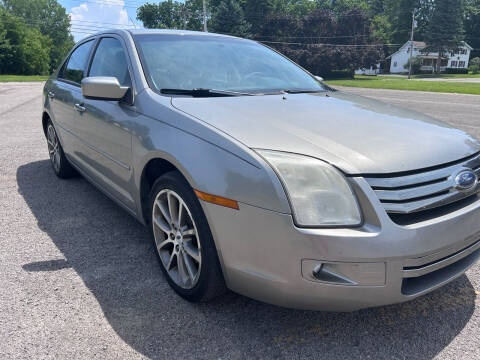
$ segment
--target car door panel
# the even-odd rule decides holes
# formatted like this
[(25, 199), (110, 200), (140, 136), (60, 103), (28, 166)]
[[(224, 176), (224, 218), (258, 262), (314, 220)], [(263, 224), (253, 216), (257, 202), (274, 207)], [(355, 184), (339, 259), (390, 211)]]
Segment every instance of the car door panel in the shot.
[(89, 171), (95, 180), (108, 188), (110, 192), (126, 205), (130, 207), (135, 207), (133, 196), (130, 192), (132, 176), (131, 161), (131, 133), (127, 126), (136, 113), (128, 109), (128, 106), (117, 103), (103, 100), (93, 100), (83, 99), (82, 105), (86, 110), (82, 113), (78, 113), (76, 120), (78, 129), (84, 148), (80, 160)]
[(76, 157), (81, 149), (81, 145), (78, 140), (78, 136), (74, 136), (79, 133), (76, 127), (76, 119), (77, 115), (73, 105), (81, 100), (81, 89), (75, 86), (64, 82), (58, 82), (55, 91), (54, 109), (57, 128), (64, 150), (68, 157)]
[[(96, 182), (117, 199), (132, 210), (136, 208), (132, 190), (132, 154), (130, 125), (136, 114), (129, 105), (122, 101), (93, 100), (82, 97), (78, 103), (82, 108), (76, 110), (75, 121), (75, 130), (82, 143), (82, 150), (78, 160)], [(89, 76), (112, 76), (118, 74), (122, 74), (119, 81), (124, 85), (131, 86), (131, 82), (127, 65), (125, 51), (118, 38), (110, 37), (100, 39), (91, 61)], [(118, 70), (125, 66), (124, 71)]]

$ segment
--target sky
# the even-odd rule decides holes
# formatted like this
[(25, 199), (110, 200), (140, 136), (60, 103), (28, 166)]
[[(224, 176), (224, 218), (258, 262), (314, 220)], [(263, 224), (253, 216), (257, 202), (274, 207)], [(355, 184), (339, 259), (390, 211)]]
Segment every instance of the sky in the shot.
[(154, 3), (160, 2), (160, 0), (63, 0), (58, 0), (60, 4), (66, 8), (67, 12), (71, 15), (72, 27), (72, 33), (76, 41), (96, 32), (113, 28), (142, 28), (142, 23), (136, 19), (136, 12), (138, 7), (147, 2)]

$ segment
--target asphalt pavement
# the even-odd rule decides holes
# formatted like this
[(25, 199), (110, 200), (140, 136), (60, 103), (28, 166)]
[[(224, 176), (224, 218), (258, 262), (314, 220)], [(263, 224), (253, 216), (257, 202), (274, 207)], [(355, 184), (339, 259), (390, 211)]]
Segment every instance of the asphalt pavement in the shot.
[[(192, 305), (173, 293), (162, 276), (148, 232), (134, 219), (82, 178), (63, 181), (55, 177), (49, 163), (46, 144), (41, 127), (41, 83), (0, 84), (0, 259), (0, 359), (130, 359), (143, 358), (166, 359), (447, 359), (480, 359), (480, 264), (476, 265), (465, 275), (441, 289), (408, 303), (348, 313), (311, 312), (286, 309), (262, 303), (231, 293), (208, 304)], [(441, 94), (362, 89), (347, 89), (350, 91), (427, 113), (451, 123), (480, 137), (480, 96)]]

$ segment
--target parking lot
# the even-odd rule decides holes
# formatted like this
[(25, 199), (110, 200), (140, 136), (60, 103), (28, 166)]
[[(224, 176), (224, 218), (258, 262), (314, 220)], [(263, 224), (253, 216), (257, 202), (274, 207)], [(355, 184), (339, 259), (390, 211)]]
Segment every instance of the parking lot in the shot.
[[(331, 313), (291, 310), (268, 305), (231, 293), (208, 304), (192, 305), (175, 295), (163, 278), (146, 230), (130, 216), (82, 178), (63, 181), (56, 178), (50, 167), (46, 144), (41, 127), (41, 83), (0, 84), (0, 236), (0, 359), (37, 359), (44, 358), (85, 359), (101, 358), (130, 359), (135, 358), (176, 359), (330, 359), (359, 358), (384, 359), (480, 359), (480, 264), (476, 264), (468, 273), (442, 289), (408, 303), (348, 313)], [(354, 88), (346, 90), (433, 115), (467, 131), (480, 138), (480, 96), (393, 91)]]

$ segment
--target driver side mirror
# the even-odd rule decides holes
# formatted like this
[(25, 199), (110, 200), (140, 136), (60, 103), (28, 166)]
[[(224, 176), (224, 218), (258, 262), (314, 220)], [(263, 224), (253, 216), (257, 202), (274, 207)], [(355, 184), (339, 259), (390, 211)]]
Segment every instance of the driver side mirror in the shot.
[(81, 87), (83, 96), (88, 99), (97, 100), (109, 100), (111, 101), (116, 100), (118, 101), (123, 99), (130, 87), (122, 87), (116, 77), (86, 77), (81, 82)]

